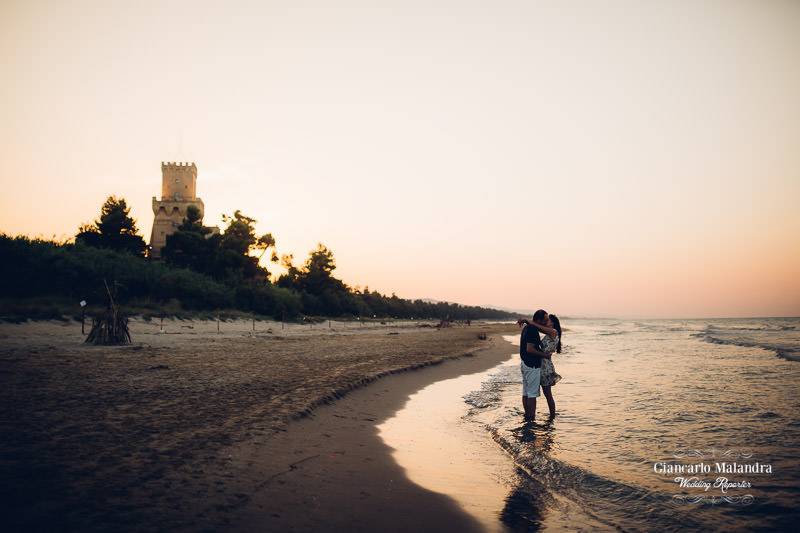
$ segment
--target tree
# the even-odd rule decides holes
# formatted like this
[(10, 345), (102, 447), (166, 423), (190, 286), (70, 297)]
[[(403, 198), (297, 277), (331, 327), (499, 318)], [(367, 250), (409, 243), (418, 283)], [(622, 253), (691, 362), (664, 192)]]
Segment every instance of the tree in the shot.
[[(223, 215), (223, 222), (228, 223), (220, 241), (221, 267), (226, 275), (252, 280), (268, 281), (269, 271), (260, 265), (260, 260), (269, 249), (273, 250), (270, 260), (277, 261), (277, 256), (275, 249), (276, 241), (270, 232), (257, 237), (255, 226), (256, 220), (243, 214), (237, 209), (232, 216)], [(252, 256), (253, 252), (262, 252), (257, 256)]]
[(336, 267), (333, 253), (320, 242), (316, 249), (312, 250), (302, 268), (294, 267), (292, 254), (284, 255), (281, 259), (281, 263), (287, 271), (279, 280), (278, 285), (303, 291), (317, 295), (330, 286), (341, 282), (331, 275)]
[(145, 241), (138, 233), (136, 222), (130, 215), (130, 209), (124, 199), (111, 196), (106, 199), (101, 209), (100, 218), (91, 225), (87, 223), (81, 226), (76, 237), (76, 243), (128, 253), (138, 256), (143, 257), (146, 249)]
[(315, 249), (311, 251), (308, 258), (302, 267), (298, 268), (293, 265), (291, 255), (283, 256), (282, 262), (287, 271), (278, 281), (278, 286), (294, 289), (301, 293), (306, 312), (322, 315), (338, 315), (346, 313), (357, 314), (359, 310), (354, 297), (347, 285), (332, 275), (336, 265), (333, 252), (320, 242)]
[(268, 283), (269, 271), (259, 264), (264, 254), (271, 250), (271, 260), (277, 261), (275, 249), (276, 242), (272, 234), (268, 233), (258, 236), (255, 227), (256, 220), (243, 214), (238, 210), (231, 216), (223, 215), (223, 220), (227, 225), (222, 234), (211, 234), (211, 229), (201, 225), (199, 212), (195, 207), (188, 207), (186, 216), (181, 224), (173, 234), (168, 236), (162, 254), (165, 260), (172, 265), (188, 268), (207, 274), (220, 281), (224, 281), (234, 285), (242, 281), (261, 283)]
[(343, 288), (344, 284), (339, 280), (333, 277), (332, 273), (336, 268), (336, 264), (332, 251), (319, 242), (317, 248), (310, 253), (303, 270), (302, 281), (303, 289), (313, 294), (320, 294), (326, 290), (333, 289), (337, 290)]
[(186, 216), (181, 224), (173, 234), (167, 236), (166, 243), (162, 251), (162, 255), (165, 261), (172, 265), (191, 269), (212, 276), (215, 270), (216, 256), (219, 246), (220, 235), (211, 235), (211, 229), (203, 226), (201, 222), (200, 210), (195, 206), (188, 206)]
[(187, 213), (179, 229), (186, 230), (193, 230), (205, 234), (210, 233), (211, 229), (202, 226), (202, 217), (199, 208), (194, 205), (189, 205), (187, 208)]

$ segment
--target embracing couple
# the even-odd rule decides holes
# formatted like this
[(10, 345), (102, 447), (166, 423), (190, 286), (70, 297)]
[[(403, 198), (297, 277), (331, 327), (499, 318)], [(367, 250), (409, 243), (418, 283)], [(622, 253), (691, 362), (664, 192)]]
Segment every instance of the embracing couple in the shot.
[[(551, 388), (562, 378), (556, 372), (551, 359), (553, 353), (561, 353), (561, 326), (558, 317), (539, 309), (533, 316), (533, 320), (521, 319), (516, 323), (523, 327), (520, 339), (520, 350), (523, 390), (522, 401), (526, 420), (534, 420), (536, 410), (536, 400), (540, 393), (540, 386), (547, 401), (551, 420), (556, 414), (556, 407)], [(540, 337), (540, 331), (544, 336)]]

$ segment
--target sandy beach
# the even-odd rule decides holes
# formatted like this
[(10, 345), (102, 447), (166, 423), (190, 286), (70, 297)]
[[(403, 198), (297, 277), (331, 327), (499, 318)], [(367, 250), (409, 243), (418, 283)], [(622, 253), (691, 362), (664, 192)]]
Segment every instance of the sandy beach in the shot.
[[(509, 347), (496, 335), (516, 329), (507, 325), (476, 324), (441, 330), (415, 322), (362, 325), (351, 323), (283, 326), (279, 323), (241, 321), (217, 322), (164, 321), (133, 321), (133, 345), (113, 348), (82, 346), (79, 322), (47, 322), (0, 325), (0, 358), (2, 426), (3, 516), (13, 530), (235, 530), (347, 528), (357, 530), (400, 528), (400, 517), (422, 528), (459, 524), (459, 529), (472, 530), (479, 526), (447, 498), (422, 489), (408, 480), (377, 435), (376, 426), (402, 405), (410, 393), (440, 378), (487, 369), (508, 357)], [(317, 417), (316, 409), (389, 374), (433, 365), (430, 369), (380, 380), (363, 390), (350, 409), (352, 417), (332, 411)], [(478, 340), (478, 332), (490, 333), (489, 340)], [(431, 510), (409, 515), (410, 509)]]
[[(495, 334), (471, 357), (460, 358), (420, 371), (395, 374), (354, 392), (341, 400), (321, 409), (310, 417), (290, 426), (287, 432), (263, 443), (256, 440), (229, 448), (232, 462), (240, 466), (240, 472), (260, 476), (269, 471), (269, 476), (256, 481), (259, 489), (229, 527), (233, 531), (485, 531), (484, 525), (461, 509), (458, 503), (440, 491), (430, 491), (409, 479), (408, 472), (394, 458), (392, 449), (381, 434), (382, 424), (406, 405), (412, 395), (431, 384), (463, 375), (484, 371), (507, 359), (515, 348)], [(512, 464), (489, 439), (485, 438), (488, 450)], [(409, 427), (405, 432), (411, 439), (420, 427)], [(453, 440), (451, 449), (463, 447), (465, 443)], [(446, 427), (440, 427), (440, 440), (445, 437)], [(454, 400), (463, 403), (459, 395)]]

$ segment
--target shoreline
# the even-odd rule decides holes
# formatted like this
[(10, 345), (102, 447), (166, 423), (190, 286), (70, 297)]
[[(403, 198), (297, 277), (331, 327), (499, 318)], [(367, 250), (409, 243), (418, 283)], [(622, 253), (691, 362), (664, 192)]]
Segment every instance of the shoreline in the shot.
[(490, 336), (490, 344), (466, 356), (445, 361), (421, 371), (395, 373), (365, 387), (355, 390), (335, 403), (319, 408), (309, 416), (290, 425), (285, 433), (263, 442), (250, 442), (228, 448), (234, 470), (247, 476), (259, 487), (225, 527), (227, 531), (249, 530), (312, 531), (312, 530), (383, 531), (485, 531), (485, 526), (459, 506), (453, 498), (417, 485), (393, 456), (393, 449), (381, 438), (379, 426), (391, 418), (406, 405), (411, 395), (436, 382), (489, 370), (508, 359), (515, 348), (498, 334)]

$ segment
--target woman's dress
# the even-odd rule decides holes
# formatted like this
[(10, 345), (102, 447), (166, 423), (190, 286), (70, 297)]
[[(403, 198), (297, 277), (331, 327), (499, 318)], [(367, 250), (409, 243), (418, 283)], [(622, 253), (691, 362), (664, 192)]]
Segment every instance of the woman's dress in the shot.
[[(551, 358), (543, 358), (541, 368), (541, 378), (540, 382), (541, 386), (553, 386), (563, 378), (556, 372), (553, 364)], [(542, 343), (542, 351), (549, 354), (555, 353), (558, 342), (558, 335), (555, 339), (548, 335), (543, 335)]]

